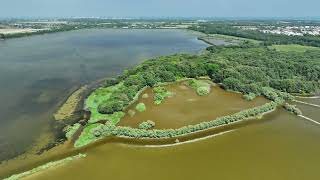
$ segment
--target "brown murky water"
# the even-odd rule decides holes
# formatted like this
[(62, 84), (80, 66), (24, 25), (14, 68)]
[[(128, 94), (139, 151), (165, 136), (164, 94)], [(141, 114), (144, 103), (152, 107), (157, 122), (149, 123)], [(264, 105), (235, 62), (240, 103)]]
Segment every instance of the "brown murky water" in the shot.
[(320, 179), (320, 173), (318, 169), (320, 145), (318, 142), (320, 135), (319, 126), (288, 113), (281, 109), (264, 117), (264, 119), (252, 124), (238, 128), (234, 131), (208, 139), (192, 143), (169, 147), (155, 148), (140, 147), (127, 145), (119, 143), (108, 143), (92, 148), (87, 151), (88, 156), (84, 159), (78, 160), (62, 166), (50, 169), (46, 171), (31, 176), (25, 179), (77, 179), (81, 180), (92, 179), (157, 179), (161, 180), (166, 179), (201, 179), (248, 180), (281, 180), (288, 179), (292, 180), (311, 179)]
[(142, 121), (153, 120), (156, 124), (155, 129), (172, 128), (179, 128), (186, 125), (192, 124), (196, 124), (200, 122), (212, 120), (222, 116), (229, 115), (254, 106), (266, 104), (267, 100), (263, 97), (259, 97), (254, 101), (249, 102), (243, 99), (241, 94), (234, 93), (225, 91), (219, 87), (212, 87), (210, 95), (204, 96), (198, 96), (195, 91), (180, 83), (166, 86), (166, 88), (174, 94), (174, 96), (166, 99), (159, 105), (155, 105), (153, 99), (154, 95), (151, 88), (149, 88), (143, 92), (141, 96), (146, 92), (150, 97), (146, 99), (140, 98), (140, 100), (129, 107), (128, 110), (131, 109), (135, 110), (135, 105), (141, 102), (145, 103), (147, 110), (141, 113), (137, 112), (133, 117), (127, 114), (118, 125), (124, 126), (128, 126), (137, 128)]
[[(296, 116), (285, 111), (279, 107), (278, 110), (265, 116), (261, 119), (245, 121), (234, 125), (215, 129), (195, 135), (188, 138), (204, 137), (210, 134), (218, 134), (225, 131), (230, 131), (230, 132), (194, 142), (175, 146), (158, 148), (144, 147), (143, 144), (151, 144), (147, 141), (115, 139), (107, 139), (80, 151), (87, 153), (87, 157), (76, 161), (35, 174), (24, 179), (75, 179), (79, 180), (96, 179), (153, 179), (157, 180), (170, 179), (201, 179), (252, 180), (281, 180), (288, 179), (292, 180), (311, 179), (320, 179), (320, 173), (318, 169), (320, 146), (318, 142), (320, 135), (320, 126), (304, 119)], [(320, 111), (309, 106), (301, 106), (300, 108), (307, 117), (309, 112), (315, 113), (315, 120), (319, 120)], [(55, 158), (66, 156), (67, 155), (65, 146)]]

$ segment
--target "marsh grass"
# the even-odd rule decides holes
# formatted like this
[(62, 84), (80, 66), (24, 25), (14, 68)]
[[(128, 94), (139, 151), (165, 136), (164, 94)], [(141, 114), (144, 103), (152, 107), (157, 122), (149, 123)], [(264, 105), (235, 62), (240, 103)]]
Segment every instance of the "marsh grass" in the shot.
[(67, 139), (71, 139), (75, 132), (76, 134), (77, 130), (81, 127), (81, 124), (77, 123), (76, 124), (69, 126), (67, 126), (66, 131), (66, 137)]

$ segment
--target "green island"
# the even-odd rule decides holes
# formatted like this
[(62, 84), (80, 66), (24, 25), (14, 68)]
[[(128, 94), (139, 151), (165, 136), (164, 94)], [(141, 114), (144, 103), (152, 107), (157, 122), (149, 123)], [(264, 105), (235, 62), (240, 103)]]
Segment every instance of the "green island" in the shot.
[[(208, 129), (244, 120), (260, 117), (264, 114), (272, 111), (279, 107), (283, 107), (287, 110), (297, 115), (301, 114), (298, 108), (287, 103), (294, 100), (294, 96), (289, 93), (307, 94), (311, 94), (319, 90), (319, 63), (317, 59), (320, 55), (310, 52), (292, 52), (274, 50), (264, 45), (250, 45), (242, 46), (211, 46), (207, 48), (206, 52), (199, 55), (178, 54), (156, 58), (148, 60), (141, 64), (127, 70), (123, 74), (112, 80), (108, 80), (88, 97), (86, 103), (86, 110), (91, 111), (91, 116), (83, 131), (75, 143), (75, 147), (80, 147), (107, 136), (116, 136), (132, 138), (169, 138), (182, 136)], [(271, 101), (259, 106), (242, 110), (236, 113), (227, 115), (213, 119), (206, 119), (199, 123), (185, 126), (179, 128), (157, 129), (157, 126), (149, 121), (141, 124), (140, 128), (121, 126), (117, 125), (125, 115), (128, 107), (138, 101), (140, 97), (147, 100), (150, 96), (143, 92), (148, 88), (152, 88), (154, 95), (154, 103), (159, 105), (168, 97), (175, 95), (166, 88), (172, 84), (176, 84), (180, 82), (193, 89), (200, 96), (205, 96), (210, 93), (211, 83), (216, 84), (228, 91), (242, 93), (244, 98), (249, 101), (253, 100), (258, 96), (262, 96)], [(127, 112), (131, 116), (148, 111), (148, 107), (141, 102)], [(207, 80), (203, 80), (202, 77), (207, 77)]]

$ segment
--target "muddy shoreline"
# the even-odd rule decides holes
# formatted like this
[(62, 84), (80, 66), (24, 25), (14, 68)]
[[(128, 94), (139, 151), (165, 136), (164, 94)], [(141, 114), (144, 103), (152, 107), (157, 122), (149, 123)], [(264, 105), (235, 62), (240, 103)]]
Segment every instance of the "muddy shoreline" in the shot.
[[(87, 86), (87, 88), (82, 92), (81, 93), (79, 97), (80, 98), (75, 109), (71, 114), (73, 114), (71, 116), (65, 119), (61, 120), (54, 120), (52, 123), (52, 129), (54, 133), (56, 138), (54, 142), (49, 144), (38, 152), (37, 155), (41, 155), (42, 153), (62, 144), (67, 141), (67, 137), (66, 139), (65, 134), (64, 128), (69, 125), (72, 125), (76, 123), (80, 123), (82, 125), (75, 134), (79, 136), (81, 133), (81, 131), (87, 123), (87, 122), (90, 118), (90, 112), (89, 112), (84, 109), (85, 105), (85, 101), (86, 99), (93, 91), (102, 86), (105, 81), (113, 78), (104, 78), (95, 81), (92, 83), (81, 86), (79, 86), (68, 94), (64, 99), (57, 107), (55, 111), (56, 112), (64, 105), (70, 96), (82, 87)], [(72, 137), (73, 143), (76, 139), (76, 136)]]
[(72, 88), (67, 94), (54, 108), (54, 112), (57, 112), (64, 104), (72, 94), (82, 87), (85, 86), (89, 86), (85, 91), (80, 94), (80, 99), (74, 112), (72, 112), (72, 116), (68, 118), (61, 121), (54, 120), (53, 113), (49, 123), (49, 129), (48, 133), (52, 134), (54, 140), (50, 140), (45, 146), (41, 146), (36, 142), (32, 146), (34, 147), (39, 146), (35, 152), (29, 149), (22, 153), (12, 158), (12, 157), (5, 158), (0, 161), (0, 165), (8, 162), (13, 161), (20, 159), (27, 159), (29, 156), (38, 155), (38, 156), (49, 150), (66, 142), (67, 138), (66, 140), (64, 129), (67, 126), (79, 122), (85, 125), (87, 120), (89, 119), (88, 112), (84, 110), (84, 105), (85, 99), (89, 96), (91, 92), (98, 88), (103, 84), (105, 80), (109, 79), (111, 78), (103, 78), (86, 85), (80, 85)]

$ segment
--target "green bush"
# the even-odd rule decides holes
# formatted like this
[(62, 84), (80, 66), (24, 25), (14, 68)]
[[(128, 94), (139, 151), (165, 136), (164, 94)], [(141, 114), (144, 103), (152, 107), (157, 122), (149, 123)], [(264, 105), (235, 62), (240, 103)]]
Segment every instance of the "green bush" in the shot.
[(146, 107), (144, 103), (140, 103), (136, 105), (136, 109), (138, 112), (142, 112), (146, 111)]
[(235, 122), (250, 118), (253, 118), (275, 109), (279, 105), (275, 102), (271, 102), (258, 107), (253, 108), (245, 110), (235, 114), (222, 117), (218, 118), (214, 120), (200, 123), (195, 125), (190, 125), (186, 126), (176, 129), (165, 129), (161, 130), (157, 129), (152, 130), (140, 129), (125, 127), (117, 126), (112, 132), (112, 134), (118, 136), (122, 136), (136, 138), (168, 138), (181, 136), (189, 134), (195, 132), (219, 126), (224, 125)]
[(106, 101), (108, 102), (104, 102), (98, 106), (98, 112), (102, 114), (113, 114), (115, 112), (122, 111), (124, 106), (124, 102), (122, 101)]
[(77, 123), (71, 126), (68, 126), (66, 129), (66, 137), (67, 139), (71, 139), (75, 132), (76, 134), (77, 130), (81, 127), (81, 124)]
[(209, 94), (210, 92), (210, 87), (206, 87), (204, 86), (202, 87), (198, 87), (196, 91), (199, 96), (204, 96)]
[(145, 122), (141, 122), (143, 123), (139, 124), (139, 128), (142, 129), (149, 129), (154, 127), (155, 126), (155, 122), (154, 122), (150, 120), (149, 120)]
[(209, 94), (211, 89), (211, 86), (207, 81), (203, 80), (197, 80), (193, 79), (188, 81), (187, 80), (187, 85), (196, 91), (196, 93), (200, 96), (204, 96)]
[(250, 94), (245, 94), (243, 97), (245, 100), (250, 101), (254, 100), (256, 98), (256, 94), (252, 93), (248, 93)]
[(164, 99), (168, 97), (172, 96), (172, 92), (168, 91), (165, 87), (161, 86), (159, 86), (154, 88), (153, 89), (154, 94), (155, 92), (154, 99), (154, 103), (157, 105), (161, 104)]
[(291, 105), (287, 103), (282, 106), (288, 111), (295, 114), (296, 115), (302, 115), (302, 111), (294, 105)]
[(146, 92), (146, 94), (144, 94), (143, 93), (142, 98), (146, 99), (150, 97), (149, 96)]

